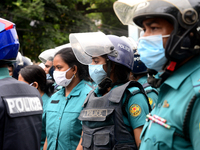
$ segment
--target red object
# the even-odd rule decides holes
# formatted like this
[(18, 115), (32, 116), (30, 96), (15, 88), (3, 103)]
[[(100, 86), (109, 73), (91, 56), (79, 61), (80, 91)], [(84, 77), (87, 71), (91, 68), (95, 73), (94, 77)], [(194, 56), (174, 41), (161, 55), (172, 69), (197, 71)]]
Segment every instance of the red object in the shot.
[(174, 71), (177, 63), (173, 61), (171, 61), (169, 67), (168, 65), (167, 70)]
[(10, 22), (3, 19), (1, 19), (0, 22), (4, 24), (5, 24), (5, 30), (8, 30), (13, 28), (13, 23)]

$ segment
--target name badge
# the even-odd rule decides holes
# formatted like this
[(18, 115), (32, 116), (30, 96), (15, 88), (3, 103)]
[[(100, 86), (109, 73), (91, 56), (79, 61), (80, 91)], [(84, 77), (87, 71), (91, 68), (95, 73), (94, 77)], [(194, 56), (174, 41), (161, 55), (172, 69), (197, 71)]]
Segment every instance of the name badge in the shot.
[(107, 116), (107, 110), (105, 109), (90, 109), (88, 110), (83, 110), (83, 117), (103, 117)]

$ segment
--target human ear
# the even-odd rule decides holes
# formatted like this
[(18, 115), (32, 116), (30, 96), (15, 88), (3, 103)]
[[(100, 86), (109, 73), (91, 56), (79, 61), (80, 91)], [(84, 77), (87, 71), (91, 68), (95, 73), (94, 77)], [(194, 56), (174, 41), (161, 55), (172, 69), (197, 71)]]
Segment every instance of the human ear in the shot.
[(39, 86), (37, 82), (33, 82), (32, 86), (36, 88), (37, 89), (38, 89), (38, 85)]

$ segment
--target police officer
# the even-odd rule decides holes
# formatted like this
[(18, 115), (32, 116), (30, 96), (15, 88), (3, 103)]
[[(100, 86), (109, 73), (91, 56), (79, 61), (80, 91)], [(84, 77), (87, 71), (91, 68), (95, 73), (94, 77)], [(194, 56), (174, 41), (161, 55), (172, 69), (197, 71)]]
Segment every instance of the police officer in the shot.
[(25, 67), (33, 64), (29, 58), (24, 56), (23, 57), (19, 51), (17, 56), (16, 61), (13, 65), (13, 73), (12, 77), (15, 77), (13, 78), (18, 79), (19, 73), (20, 70)]
[(1, 38), (0, 47), (0, 149), (3, 150), (39, 150), (40, 146), (41, 135), (42, 119), (42, 104), (40, 95), (38, 91), (34, 88), (26, 84), (27, 83), (20, 82), (10, 77), (7, 66), (15, 60), (18, 52), (19, 47), (19, 43), (17, 33), (15, 28), (15, 24), (7, 20), (0, 18), (0, 40)]
[(56, 53), (54, 58), (53, 63), (55, 70), (53, 74), (55, 81), (59, 85), (63, 87), (58, 91), (52, 95), (47, 104), (45, 115), (44, 119), (46, 120), (46, 133), (47, 139), (44, 145), (43, 149), (52, 150), (72, 150), (76, 149), (80, 139), (82, 130), (82, 126), (81, 122), (78, 117), (83, 107), (82, 106), (87, 95), (92, 89), (87, 83), (90, 81), (89, 74), (87, 70), (87, 66), (80, 63), (76, 58), (71, 48), (70, 47), (62, 49)]
[(26, 66), (31, 65), (33, 64), (29, 58), (24, 56), (23, 57), (19, 51), (16, 58), (16, 61), (13, 63), (8, 65), (9, 75), (14, 78), (17, 79), (18, 79), (19, 71)]
[(49, 73), (50, 70), (53, 65), (53, 59), (55, 52), (56, 54), (55, 49), (49, 49), (44, 51), (38, 56), (41, 61), (43, 62), (44, 66), (44, 68), (43, 68), (46, 74), (47, 81), (48, 80), (52, 79), (52, 77)]
[[(118, 2), (114, 4), (115, 13), (122, 14), (117, 17), (125, 16), (131, 20), (144, 30), (144, 35), (139, 41), (138, 50), (141, 56), (141, 59), (150, 70), (150, 76), (148, 80), (151, 85), (155, 87), (160, 87), (160, 90), (157, 103), (153, 111), (148, 115), (148, 119), (143, 129), (141, 136), (142, 142), (140, 148), (141, 150), (145, 150), (149, 149), (154, 150), (162, 149), (163, 150), (176, 149), (199, 150), (200, 146), (200, 120), (199, 116), (200, 110), (200, 83), (199, 85), (200, 77), (200, 32), (199, 14), (200, 10), (199, 0), (151, 0), (147, 2), (138, 1), (138, 4), (132, 6), (130, 5)], [(152, 75), (161, 70), (162, 72), (157, 79)], [(127, 22), (124, 20), (124, 24), (130, 24)]]
[[(89, 70), (90, 76), (98, 86), (96, 89), (89, 93), (84, 103), (84, 108), (79, 117), (82, 122), (83, 126), (82, 145), (84, 150), (103, 149), (125, 149), (136, 150), (140, 142), (139, 138), (146, 116), (149, 111), (148, 104), (148, 98), (143, 94), (145, 93), (141, 85), (137, 82), (129, 82), (129, 76), (130, 70), (133, 66), (134, 62), (134, 57), (133, 50), (129, 47), (131, 46), (117, 36), (111, 35), (107, 36), (101, 32), (93, 32), (91, 33), (80, 33), (70, 34), (70, 42), (78, 60), (82, 63), (89, 64)], [(139, 93), (133, 96), (130, 93), (128, 89), (131, 86), (137, 86), (134, 88), (140, 88), (144, 93)], [(80, 147), (81, 142), (79, 144)]]
[[(134, 52), (134, 65), (132, 71), (131, 71), (133, 76), (133, 80), (138, 81), (143, 87), (144, 88), (149, 100), (149, 102), (151, 106), (152, 110), (154, 108), (158, 98), (158, 90), (156, 88), (152, 88), (147, 82), (147, 68), (144, 63), (140, 60), (140, 56), (137, 51), (138, 50), (134, 50), (135, 54)], [(133, 94), (139, 92), (133, 90), (132, 92)], [(130, 90), (132, 90), (131, 88)]]
[[(158, 98), (158, 90), (156, 88), (152, 88), (147, 82), (147, 68), (144, 63), (140, 60), (140, 55), (137, 50), (137, 42), (135, 42), (131, 37), (127, 37), (123, 36), (119, 38), (121, 38), (130, 44), (132, 49), (133, 49), (134, 55), (134, 62), (133, 69), (132, 67), (130, 74), (130, 78), (128, 79), (138, 81), (143, 87), (144, 88), (147, 95), (152, 109), (155, 107), (155, 104)], [(130, 91), (134, 94), (135, 94), (140, 91), (138, 90), (133, 90), (136, 88), (132, 87), (134, 88), (130, 88)]]

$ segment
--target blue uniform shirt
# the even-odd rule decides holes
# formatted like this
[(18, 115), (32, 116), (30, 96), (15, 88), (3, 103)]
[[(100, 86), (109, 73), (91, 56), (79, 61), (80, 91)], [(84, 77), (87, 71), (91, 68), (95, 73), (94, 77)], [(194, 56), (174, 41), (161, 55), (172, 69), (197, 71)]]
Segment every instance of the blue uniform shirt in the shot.
[(81, 135), (82, 129), (82, 125), (80, 120), (78, 120), (78, 117), (82, 108), (82, 106), (88, 93), (92, 90), (85, 82), (83, 79), (77, 86), (73, 88), (73, 89), (67, 97), (65, 97), (65, 89), (64, 87), (54, 94), (51, 97), (49, 101), (48, 105), (46, 109), (46, 126), (47, 142), (48, 144), (47, 149), (50, 150), (75, 150), (79, 142)]
[(42, 128), (41, 143), (40, 150), (43, 150), (43, 146), (46, 138), (46, 126), (45, 113), (48, 101), (49, 101), (50, 98), (45, 92), (43, 96), (42, 95), (43, 107), (42, 122)]
[(0, 79), (4, 79), (5, 78), (10, 77), (9, 74), (8, 68), (4, 67), (6, 68), (0, 68)]
[[(155, 105), (157, 101), (158, 97), (157, 93), (155, 93), (159, 91), (157, 90), (156, 89), (151, 87), (152, 86), (149, 86), (145, 88), (145, 90), (147, 93), (148, 99), (149, 97), (149, 102), (151, 106), (152, 110)], [(147, 83), (147, 76), (142, 76), (144, 77), (142, 77), (137, 81), (142, 85), (143, 85)]]
[(172, 127), (169, 129), (163, 126), (151, 121), (146, 122), (140, 137), (142, 141), (141, 143), (140, 150), (172, 150), (200, 150), (200, 115), (199, 117), (200, 111), (200, 98), (198, 97), (193, 107), (188, 128), (191, 142), (186, 140), (183, 138), (174, 134), (177, 133), (183, 135), (183, 131), (182, 130), (184, 118), (186, 114), (186, 110), (189, 103), (195, 94), (194, 88), (198, 88), (193, 84), (198, 85), (200, 84), (200, 56), (197, 56), (185, 64), (177, 70), (161, 85), (157, 103), (155, 107), (151, 113), (152, 116), (156, 115), (166, 120), (166, 124), (170, 125)]

